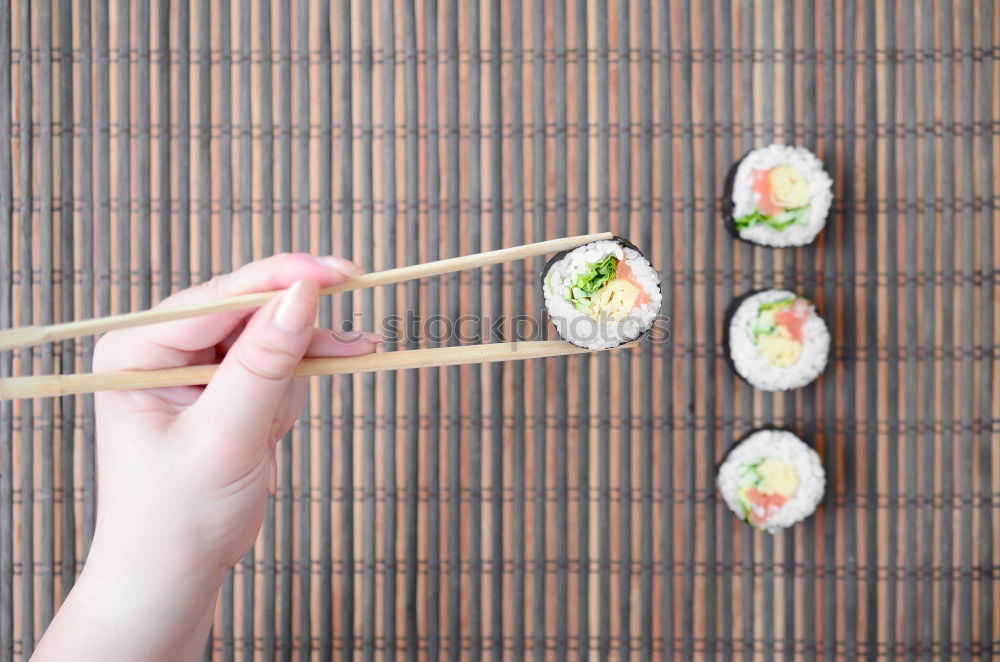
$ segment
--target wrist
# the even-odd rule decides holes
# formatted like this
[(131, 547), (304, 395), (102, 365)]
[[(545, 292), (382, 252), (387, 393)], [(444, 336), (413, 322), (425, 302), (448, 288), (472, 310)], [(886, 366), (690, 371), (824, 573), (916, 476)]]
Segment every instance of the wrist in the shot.
[(196, 576), (167, 561), (150, 558), (141, 563), (98, 546), (96, 539), (81, 575), (43, 639), (36, 654), (39, 660), (141, 659), (150, 661), (167, 660), (200, 660), (213, 618), (221, 579), (204, 581), (205, 573)]
[(157, 593), (186, 598), (191, 601), (214, 601), (226, 573), (227, 568), (193, 557), (180, 546), (164, 547), (155, 550), (137, 549), (124, 545), (107, 545), (98, 532), (94, 539), (81, 576), (112, 590), (146, 594)]

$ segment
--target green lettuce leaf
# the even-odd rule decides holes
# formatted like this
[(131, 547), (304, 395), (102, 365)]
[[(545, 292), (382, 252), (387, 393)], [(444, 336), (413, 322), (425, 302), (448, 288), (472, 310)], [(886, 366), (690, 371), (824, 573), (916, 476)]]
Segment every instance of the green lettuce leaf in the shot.
[(576, 309), (587, 314), (590, 308), (592, 296), (596, 293), (615, 277), (618, 261), (612, 254), (599, 261), (588, 265), (577, 277), (575, 282), (568, 288), (566, 296)]
[(761, 303), (758, 307), (758, 315), (767, 311), (774, 310), (781, 310), (790, 306), (794, 303), (796, 297), (788, 297), (786, 298), (774, 301)]
[(765, 221), (769, 218), (755, 209), (754, 211), (742, 217), (735, 220), (735, 228), (740, 231), (747, 229)]
[[(761, 460), (742, 466), (737, 484), (737, 490), (744, 488), (756, 487), (761, 483), (762, 478), (756, 469)], [(743, 518), (748, 521), (753, 506), (745, 496), (738, 493), (738, 499), (743, 510)]]
[(795, 301), (795, 297), (789, 297), (779, 300), (759, 304), (757, 316), (751, 320), (748, 325), (748, 331), (752, 342), (756, 344), (760, 335), (769, 335), (774, 334), (776, 327), (773, 314), (792, 305)]
[(759, 484), (761, 477), (756, 470), (758, 465), (761, 463), (757, 461), (743, 466), (740, 471), (738, 482), (738, 486), (743, 487), (755, 486)]
[(587, 294), (593, 294), (600, 290), (607, 282), (614, 278), (617, 268), (618, 261), (613, 255), (609, 255), (599, 262), (592, 263), (583, 271), (577, 277), (577, 279), (573, 286), (574, 290), (578, 288)]
[(776, 231), (781, 231), (792, 225), (805, 223), (805, 216), (809, 206), (786, 210), (774, 217), (765, 215), (756, 210), (740, 218), (735, 220), (735, 226), (738, 231), (744, 230), (759, 224), (765, 225)]

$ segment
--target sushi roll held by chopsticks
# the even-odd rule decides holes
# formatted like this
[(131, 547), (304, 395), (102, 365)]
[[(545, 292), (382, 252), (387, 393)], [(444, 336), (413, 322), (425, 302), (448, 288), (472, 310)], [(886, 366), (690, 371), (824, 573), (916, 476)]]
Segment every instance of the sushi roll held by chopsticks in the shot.
[(596, 241), (556, 255), (546, 265), (541, 275), (545, 307), (561, 338), (583, 348), (597, 350), (612, 348), (636, 339), (651, 328), (660, 311), (662, 299), (659, 276), (637, 247), (620, 237), (609, 240)]
[(733, 167), (727, 179), (723, 203), (728, 228), (737, 238), (760, 245), (775, 247), (801, 246), (812, 242), (825, 225), (832, 201), (832, 182), (819, 159), (809, 151), (803, 148), (775, 144), (751, 151)]
[(823, 496), (825, 483), (825, 473), (818, 454), (793, 433), (778, 429), (762, 429), (752, 433), (734, 447), (720, 466), (717, 477), (718, 488), (727, 505), (738, 517), (754, 527), (774, 534), (812, 515)]

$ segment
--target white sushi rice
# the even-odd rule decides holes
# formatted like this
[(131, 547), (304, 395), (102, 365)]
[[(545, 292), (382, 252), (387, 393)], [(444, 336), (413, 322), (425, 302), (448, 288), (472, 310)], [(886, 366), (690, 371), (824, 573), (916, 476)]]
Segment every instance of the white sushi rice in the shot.
[(795, 492), (781, 508), (765, 522), (761, 529), (773, 534), (802, 520), (812, 514), (823, 497), (825, 485), (825, 472), (818, 454), (793, 433), (784, 430), (766, 429), (753, 432), (733, 449), (719, 468), (717, 479), (718, 488), (727, 505), (740, 519), (744, 519), (744, 511), (738, 497), (738, 486), (741, 468), (746, 465), (768, 458), (780, 460), (792, 466), (797, 473), (798, 485)]
[(776, 247), (801, 246), (812, 242), (825, 225), (832, 201), (832, 180), (823, 168), (822, 162), (807, 149), (779, 144), (775, 144), (749, 152), (738, 165), (732, 188), (732, 199), (734, 206), (733, 219), (738, 219), (753, 212), (757, 206), (756, 194), (752, 190), (754, 169), (768, 170), (781, 165), (790, 165), (806, 180), (809, 189), (810, 204), (802, 224), (797, 223), (779, 231), (759, 223), (751, 227), (738, 231), (740, 238), (762, 245)]
[[(662, 300), (657, 272), (639, 252), (612, 240), (603, 240), (584, 245), (571, 251), (551, 267), (545, 276), (543, 287), (546, 308), (560, 336), (571, 343), (593, 350), (609, 349), (635, 339), (650, 327), (660, 311)], [(637, 284), (641, 286), (649, 297), (649, 302), (631, 312), (627, 318), (619, 322), (605, 317), (600, 322), (577, 310), (564, 296), (578, 276), (589, 265), (603, 259), (609, 255), (613, 255), (629, 267)]]
[(737, 372), (756, 388), (767, 391), (778, 391), (802, 387), (811, 382), (822, 373), (827, 364), (830, 341), (829, 333), (825, 323), (810, 302), (810, 314), (803, 326), (803, 346), (800, 358), (792, 366), (784, 367), (771, 365), (767, 357), (760, 352), (749, 331), (750, 322), (755, 319), (761, 304), (799, 296), (793, 292), (775, 289), (763, 291), (748, 297), (742, 302), (731, 318), (729, 329), (729, 349)]

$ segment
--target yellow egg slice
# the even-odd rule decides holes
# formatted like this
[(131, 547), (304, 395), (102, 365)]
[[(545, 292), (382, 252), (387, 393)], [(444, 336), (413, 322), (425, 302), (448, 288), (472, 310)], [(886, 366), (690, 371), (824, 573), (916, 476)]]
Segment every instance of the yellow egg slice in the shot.
[(613, 320), (618, 321), (625, 319), (634, 307), (636, 300), (640, 293), (639, 288), (629, 281), (617, 278), (610, 281), (593, 297), (590, 315), (596, 319), (603, 313)]
[(770, 196), (773, 203), (786, 209), (802, 207), (808, 205), (810, 200), (808, 186), (804, 178), (792, 167), (788, 165), (780, 165), (769, 171)]
[(758, 336), (757, 343), (761, 354), (765, 356), (770, 364), (777, 367), (787, 367), (795, 364), (800, 358), (803, 347), (802, 343), (792, 338), (786, 327), (778, 326), (773, 334)]
[(787, 498), (794, 494), (799, 484), (797, 473), (791, 465), (781, 460), (773, 458), (766, 458), (755, 469), (763, 480), (757, 489), (761, 494), (777, 494)]

